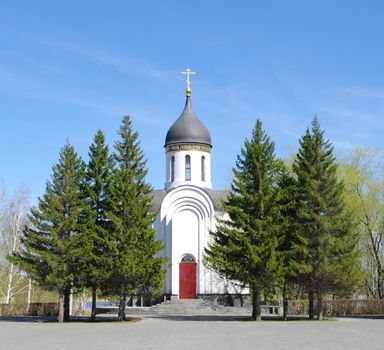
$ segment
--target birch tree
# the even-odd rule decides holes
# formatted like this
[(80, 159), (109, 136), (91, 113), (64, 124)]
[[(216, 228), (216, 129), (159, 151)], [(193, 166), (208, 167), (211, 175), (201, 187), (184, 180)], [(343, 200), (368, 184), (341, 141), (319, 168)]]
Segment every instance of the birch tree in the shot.
[(2, 300), (5, 304), (9, 304), (13, 298), (23, 292), (28, 286), (28, 280), (24, 274), (15, 266), (13, 262), (8, 261), (7, 257), (11, 255), (19, 252), (21, 240), (23, 236), (23, 229), (27, 222), (27, 213), (29, 206), (29, 191), (26, 186), (21, 186), (8, 201), (3, 193), (2, 198), (2, 204), (0, 222), (0, 258), (1, 270), (0, 291)]

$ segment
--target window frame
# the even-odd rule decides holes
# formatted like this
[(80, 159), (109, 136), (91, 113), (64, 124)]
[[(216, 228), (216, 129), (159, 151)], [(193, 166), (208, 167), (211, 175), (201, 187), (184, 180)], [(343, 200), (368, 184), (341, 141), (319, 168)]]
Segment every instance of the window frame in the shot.
[(203, 156), (201, 156), (201, 179), (204, 183), (206, 180), (206, 158), (203, 154)]
[(175, 157), (174, 154), (171, 158), (170, 176), (170, 180), (173, 181), (175, 180)]
[(186, 155), (185, 158), (185, 181), (191, 181), (191, 172), (192, 174), (191, 167), (191, 157), (190, 155)]

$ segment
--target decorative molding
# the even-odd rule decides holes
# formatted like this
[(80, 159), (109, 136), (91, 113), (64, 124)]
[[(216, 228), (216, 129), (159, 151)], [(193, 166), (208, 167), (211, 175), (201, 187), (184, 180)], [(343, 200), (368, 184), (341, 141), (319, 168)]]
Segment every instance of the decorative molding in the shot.
[(166, 152), (175, 151), (189, 151), (194, 150), (201, 151), (209, 153), (211, 152), (211, 147), (207, 145), (199, 144), (173, 144), (175, 145), (170, 145), (166, 146)]

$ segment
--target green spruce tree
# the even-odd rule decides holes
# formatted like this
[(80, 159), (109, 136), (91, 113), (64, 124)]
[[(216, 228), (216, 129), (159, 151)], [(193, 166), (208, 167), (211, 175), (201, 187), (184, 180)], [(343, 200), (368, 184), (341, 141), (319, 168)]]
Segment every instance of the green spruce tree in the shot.
[(293, 245), (295, 240), (297, 228), (298, 203), (297, 184), (291, 173), (290, 173), (285, 166), (279, 176), (278, 183), (279, 193), (278, 204), (281, 208), (281, 219), (278, 237), (278, 245), (277, 249), (279, 264), (281, 268), (281, 273), (280, 278), (282, 295), (283, 299), (283, 319), (287, 321), (288, 313), (288, 301), (289, 287), (293, 285), (296, 282), (295, 273), (292, 262), (294, 258)]
[(297, 179), (299, 202), (298, 220), (299, 226), (293, 247), (295, 254), (294, 266), (299, 281), (308, 287), (309, 303), (309, 317), (314, 319), (314, 293), (317, 293), (317, 314), (320, 321), (323, 316), (323, 309), (322, 304), (323, 294), (348, 289), (357, 284), (360, 278), (359, 257), (356, 247), (357, 247), (358, 238), (353, 228), (353, 220), (345, 209), (344, 198), (344, 188), (343, 183), (337, 179), (337, 166), (333, 153), (333, 148), (330, 142), (324, 138), (324, 131), (321, 130), (317, 117), (315, 117), (310, 130), (308, 129), (300, 141), (300, 148), (293, 166)]
[(281, 209), (279, 205), (279, 190), (278, 185), (279, 175), (282, 170), (282, 163), (274, 158), (274, 144), (263, 130), (261, 121), (257, 120), (251, 139), (246, 140), (237, 161), (230, 193), (224, 203), (224, 209), (229, 215), (230, 220), (219, 220), (216, 232), (212, 232), (212, 241), (205, 250), (205, 264), (210, 268), (218, 272), (222, 277), (239, 282), (244, 286), (249, 286), (252, 296), (252, 320), (261, 320), (261, 293), (268, 293), (278, 286), (279, 272), (277, 250), (281, 218)]
[(125, 116), (119, 131), (120, 140), (115, 143), (115, 151), (114, 156), (116, 164), (112, 179), (110, 204), (111, 208), (108, 214), (111, 221), (111, 244), (109, 248), (110, 258), (113, 263), (107, 282), (104, 287), (107, 292), (120, 296), (120, 304), (118, 317), (120, 321), (125, 318), (125, 310), (128, 295), (133, 295), (151, 287), (158, 287), (162, 285), (165, 272), (162, 267), (166, 260), (161, 257), (156, 257), (157, 253), (163, 248), (163, 242), (156, 239), (154, 230), (152, 226), (156, 215), (152, 210), (152, 188), (145, 180), (146, 172), (144, 156), (138, 140), (138, 133), (132, 131), (132, 124), (129, 116)]
[(112, 262), (109, 257), (108, 252), (108, 245), (110, 241), (109, 231), (111, 227), (107, 212), (111, 209), (110, 200), (110, 194), (111, 178), (114, 164), (112, 156), (109, 153), (108, 145), (105, 144), (105, 138), (102, 131), (98, 130), (93, 143), (90, 147), (89, 154), (89, 161), (85, 171), (84, 188), (84, 199), (88, 206), (87, 216), (85, 219), (88, 225), (88, 229), (83, 231), (77, 240), (77, 253), (80, 258), (77, 266), (79, 279), (82, 286), (92, 290), (91, 320), (94, 321), (96, 317), (96, 298), (97, 292), (105, 279)]
[(73, 245), (76, 238), (84, 228), (82, 217), (85, 211), (81, 184), (84, 174), (84, 163), (77, 155), (73, 147), (67, 142), (61, 150), (58, 164), (54, 165), (51, 181), (47, 181), (45, 193), (38, 201), (38, 207), (31, 210), (29, 217), (30, 224), (25, 228), (21, 251), (12, 256), (11, 260), (28, 273), (31, 278), (45, 289), (57, 291), (59, 295), (59, 311), (58, 322), (69, 321), (69, 309), (70, 293), (75, 281), (76, 262), (77, 258), (73, 250)]

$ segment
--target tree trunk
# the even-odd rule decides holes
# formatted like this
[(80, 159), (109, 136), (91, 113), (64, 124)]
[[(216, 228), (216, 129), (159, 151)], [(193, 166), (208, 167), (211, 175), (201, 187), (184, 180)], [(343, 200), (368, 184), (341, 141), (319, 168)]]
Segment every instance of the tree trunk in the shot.
[(323, 318), (323, 307), (322, 294), (321, 289), (319, 286), (317, 293), (317, 319), (321, 321)]
[[(376, 244), (375, 235), (373, 230), (368, 227), (367, 228), (367, 229), (370, 241), (372, 247), (371, 252), (373, 253), (373, 257), (376, 265), (375, 267), (376, 269), (377, 279), (376, 281), (377, 295), (379, 299), (383, 299), (383, 291), (382, 284), (383, 276), (383, 271), (382, 267), (380, 253), (379, 255), (380, 249), (380, 245)], [(370, 220), (367, 214), (366, 215), (366, 222), (369, 224)], [(366, 226), (368, 226), (367, 223)]]
[(252, 320), (261, 321), (261, 302), (260, 291), (258, 288), (254, 287), (252, 290)]
[(288, 302), (288, 298), (286, 294), (287, 294), (287, 287), (284, 283), (283, 292), (283, 319), (285, 322), (288, 318), (288, 306), (289, 306)]
[(30, 307), (31, 301), (32, 284), (32, 281), (30, 277), (28, 280), (28, 285), (27, 300), (27, 304), (28, 316), (29, 314)]
[(283, 320), (286, 321), (288, 320), (288, 314), (289, 302), (287, 297), (284, 297), (283, 304)]
[(9, 304), (13, 293), (12, 292), (12, 284), (14, 273), (14, 265), (15, 264), (11, 263), (8, 275), (7, 284), (7, 292), (5, 302), (7, 304)]
[(125, 293), (120, 296), (119, 310), (118, 313), (118, 321), (121, 321), (126, 320), (125, 307), (126, 309), (127, 300), (127, 296)]
[(70, 301), (71, 289), (68, 287), (66, 287), (64, 293), (64, 322), (68, 322), (70, 319)]
[(97, 290), (96, 287), (93, 287), (92, 292), (92, 301), (91, 316), (91, 320), (93, 323), (96, 319), (96, 294)]
[(312, 287), (310, 287), (309, 292), (309, 307), (308, 311), (309, 315), (309, 319), (314, 319), (314, 292)]
[(58, 317), (57, 319), (59, 323), (63, 323), (64, 319), (64, 293), (65, 292), (61, 291), (59, 293), (59, 312)]

